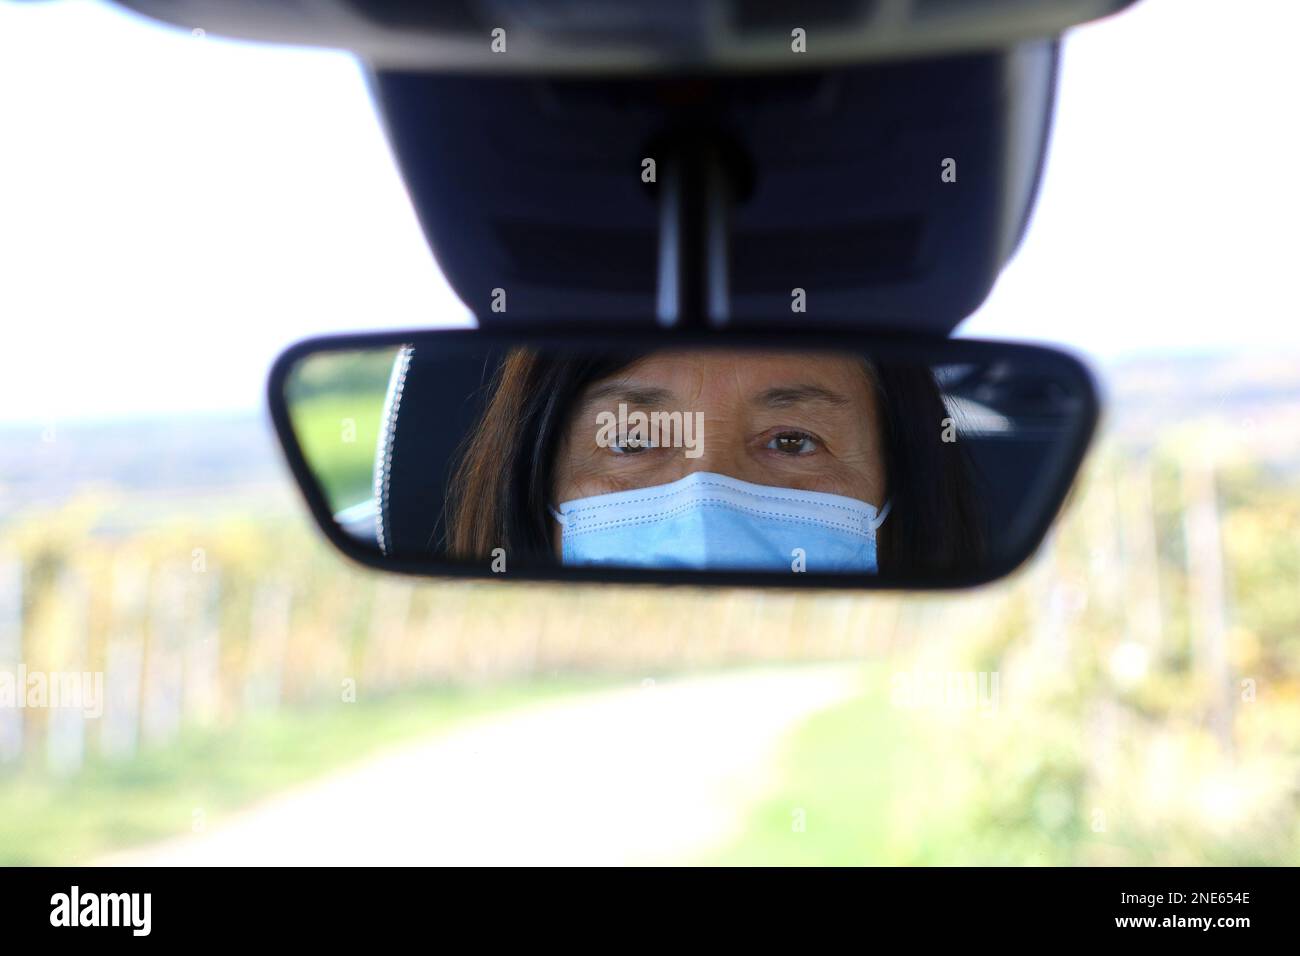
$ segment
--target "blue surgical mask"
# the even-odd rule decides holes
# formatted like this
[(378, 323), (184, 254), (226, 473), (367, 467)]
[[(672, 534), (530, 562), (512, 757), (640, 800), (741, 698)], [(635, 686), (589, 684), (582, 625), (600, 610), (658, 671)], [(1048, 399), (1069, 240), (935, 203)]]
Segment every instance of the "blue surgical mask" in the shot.
[(668, 569), (749, 570), (876, 573), (876, 531), (890, 510), (839, 495), (760, 485), (713, 473), (697, 472), (671, 483), (562, 502), (552, 513), (562, 527), (562, 562), (567, 565), (598, 565)]

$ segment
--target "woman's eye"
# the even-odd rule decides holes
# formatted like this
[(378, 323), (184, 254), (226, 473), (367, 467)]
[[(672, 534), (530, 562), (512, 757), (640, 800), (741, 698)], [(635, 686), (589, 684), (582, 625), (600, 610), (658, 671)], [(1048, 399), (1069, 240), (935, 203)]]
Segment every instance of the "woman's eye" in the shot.
[(612, 452), (619, 455), (628, 454), (635, 454), (643, 452), (653, 447), (650, 442), (642, 439), (630, 438), (627, 441), (621, 444), (616, 443), (609, 446)]
[(783, 433), (773, 437), (768, 443), (766, 447), (784, 454), (795, 455), (804, 455), (809, 454), (816, 450), (816, 441), (810, 436), (803, 433)]

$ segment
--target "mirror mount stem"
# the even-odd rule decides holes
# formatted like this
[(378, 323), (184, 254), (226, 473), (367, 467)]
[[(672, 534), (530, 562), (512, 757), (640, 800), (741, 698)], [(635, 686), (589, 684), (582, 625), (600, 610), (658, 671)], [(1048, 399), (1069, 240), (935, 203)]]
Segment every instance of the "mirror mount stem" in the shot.
[(664, 161), (659, 184), (658, 263), (656, 314), (662, 328), (687, 328), (720, 327), (727, 323), (730, 313), (729, 263), (730, 249), (730, 215), (735, 186), (717, 144), (705, 138), (692, 137), (679, 140)]

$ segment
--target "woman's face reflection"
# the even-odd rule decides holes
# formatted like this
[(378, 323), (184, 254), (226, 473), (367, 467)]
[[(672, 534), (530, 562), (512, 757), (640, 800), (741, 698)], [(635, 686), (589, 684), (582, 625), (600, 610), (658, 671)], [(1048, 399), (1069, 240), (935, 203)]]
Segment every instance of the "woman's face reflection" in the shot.
[[(558, 502), (673, 482), (693, 472), (718, 473), (757, 484), (837, 494), (882, 506), (886, 492), (877, 403), (867, 367), (860, 359), (813, 353), (766, 353), (700, 350), (658, 352), (591, 384), (582, 393), (564, 429), (556, 463), (553, 501)], [(611, 440), (612, 430), (606, 426), (621, 415), (625, 421), (636, 413), (680, 413), (677, 446), (638, 440), (633, 428), (630, 441)]]

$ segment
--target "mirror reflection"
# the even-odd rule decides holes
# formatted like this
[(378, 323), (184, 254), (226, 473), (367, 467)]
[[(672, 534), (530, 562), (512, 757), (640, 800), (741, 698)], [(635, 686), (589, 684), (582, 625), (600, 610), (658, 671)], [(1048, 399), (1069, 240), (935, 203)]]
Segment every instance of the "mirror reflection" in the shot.
[(291, 369), (284, 391), (296, 439), (333, 516), (352, 540), (387, 556), (445, 558), (505, 574), (514, 566), (582, 567), (858, 575), (969, 576), (1026, 548), (1056, 505), (1089, 424), (1087, 384), (1071, 365), (1035, 360), (1033, 351), (929, 362), (873, 351), (695, 347), (626, 351), (495, 345), (445, 347), (431, 335), (426, 343), (309, 355)]

